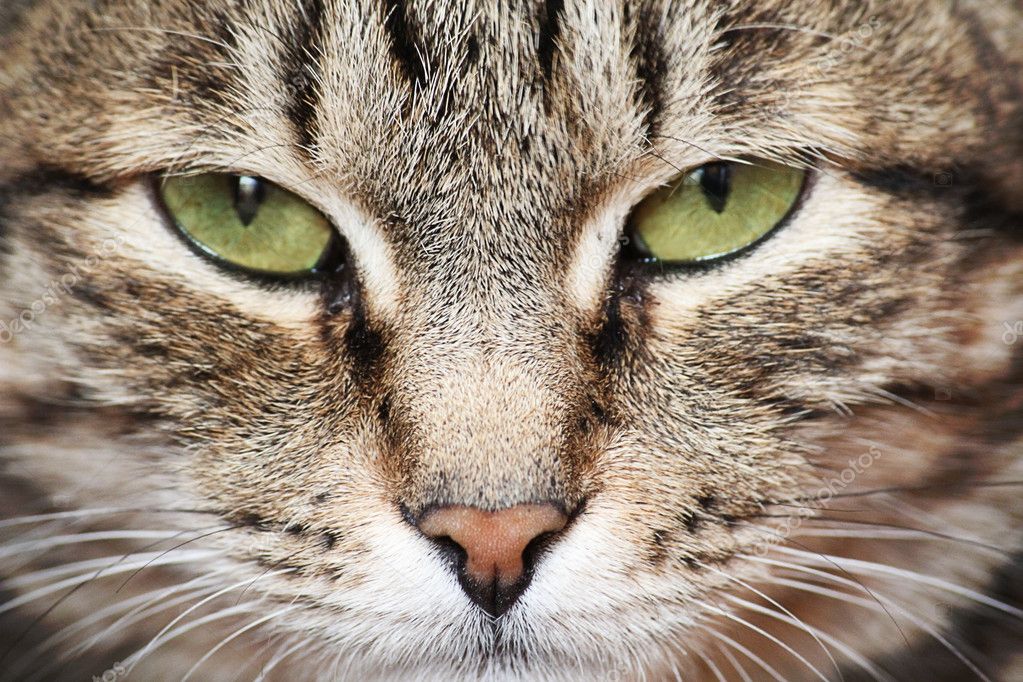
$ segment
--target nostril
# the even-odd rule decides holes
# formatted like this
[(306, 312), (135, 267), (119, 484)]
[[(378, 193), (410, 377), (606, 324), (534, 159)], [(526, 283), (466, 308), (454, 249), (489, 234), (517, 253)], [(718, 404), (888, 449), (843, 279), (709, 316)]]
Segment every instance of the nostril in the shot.
[(499, 615), (512, 605), (527, 587), (537, 557), (568, 521), (568, 517), (554, 504), (523, 504), (496, 511), (490, 511), (464, 506), (450, 506), (433, 509), (422, 516), (415, 525), (454, 561), (463, 589), (482, 608), (493, 615)]
[(436, 537), (429, 537), (430, 541), (439, 549), (441, 554), (456, 572), (462, 571), (466, 560), (466, 551), (456, 542), (450, 536), (438, 536)]

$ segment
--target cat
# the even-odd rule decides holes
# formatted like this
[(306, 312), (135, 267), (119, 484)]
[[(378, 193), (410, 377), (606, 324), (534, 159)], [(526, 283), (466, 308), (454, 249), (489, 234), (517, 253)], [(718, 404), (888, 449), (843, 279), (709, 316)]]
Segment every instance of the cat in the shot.
[(1021, 565), (1023, 501), (1023, 7), (1012, 1), (550, 0), (530, 2), (370, 0), (4, 0), (0, 17), (0, 680), (1023, 680)]

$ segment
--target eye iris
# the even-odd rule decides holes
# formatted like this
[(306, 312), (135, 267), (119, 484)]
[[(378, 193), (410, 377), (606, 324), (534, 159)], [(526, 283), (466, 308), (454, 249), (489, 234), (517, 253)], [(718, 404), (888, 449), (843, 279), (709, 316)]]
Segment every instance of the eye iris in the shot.
[(254, 219), (266, 197), (266, 190), (265, 183), (259, 178), (248, 176), (235, 176), (232, 182), (233, 186), (234, 208), (242, 224), (247, 227)]
[(300, 197), (256, 176), (209, 173), (163, 177), (157, 187), (164, 207), (177, 227), (193, 246), (219, 264), (264, 275), (292, 277), (316, 274), (329, 265), (329, 259), (334, 253), (335, 231), (326, 217)]
[(705, 197), (713, 210), (719, 214), (724, 212), (731, 191), (732, 175), (732, 170), (730, 165), (726, 163), (713, 163), (700, 168), (695, 172), (698, 176), (699, 183)]
[(762, 160), (748, 162), (715, 162), (684, 172), (639, 203), (630, 218), (629, 227), (633, 252), (642, 259), (681, 264), (710, 261), (734, 254), (757, 243), (783, 221), (797, 202), (807, 175), (804, 170)]

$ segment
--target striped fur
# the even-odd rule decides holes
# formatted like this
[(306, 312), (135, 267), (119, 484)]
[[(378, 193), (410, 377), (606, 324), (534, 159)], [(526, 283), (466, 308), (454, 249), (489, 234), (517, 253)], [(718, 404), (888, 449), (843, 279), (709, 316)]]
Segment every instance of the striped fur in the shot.
[[(0, 15), (0, 300), (0, 516), (0, 679), (66, 679), (130, 673), (139, 679), (202, 679), (468, 680), (1014, 679), (1022, 674), (1019, 581), (1023, 475), (1023, 232), (1023, 10), (1013, 1), (558, 0), (510, 2), (451, 0), (38, 0)], [(220, 270), (182, 246), (153, 202), (152, 174), (202, 169), (261, 175), (300, 194), (332, 218), (351, 255), (340, 276), (302, 285), (271, 284)], [(790, 223), (756, 250), (714, 268), (666, 272), (621, 258), (624, 222), (636, 202), (679, 171), (721, 156), (755, 156), (813, 168), (814, 183)], [(459, 503), (493, 509), (555, 498), (575, 515), (542, 558), (520, 603), (494, 622), (462, 594), (443, 556), (406, 521), (434, 504)], [(163, 643), (152, 638), (190, 623), (206, 623)]]

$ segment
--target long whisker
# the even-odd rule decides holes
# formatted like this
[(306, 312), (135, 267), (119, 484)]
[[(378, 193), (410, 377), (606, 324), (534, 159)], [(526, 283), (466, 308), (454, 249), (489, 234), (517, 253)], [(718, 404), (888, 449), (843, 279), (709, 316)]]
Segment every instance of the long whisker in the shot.
[(767, 631), (739, 617), (725, 609), (721, 609), (703, 601), (696, 600), (695, 603), (703, 608), (741, 625), (767, 639), (781, 648), (795, 658), (804, 665), (819, 679), (823, 682), (829, 682), (828, 678), (824, 675), (802, 655), (798, 653), (795, 649)]
[[(872, 536), (879, 538), (885, 537), (918, 539), (922, 536), (930, 537), (936, 539), (965, 544), (989, 551), (1005, 558), (1011, 559), (1013, 555), (1009, 552), (988, 543), (970, 538), (963, 537), (937, 531), (890, 523), (869, 521), (859, 519), (837, 518), (825, 516), (816, 516), (805, 519), (805, 523), (815, 523), (826, 522), (862, 526), (880, 529), (888, 529), (905, 532), (907, 535)], [(792, 517), (788, 515), (756, 514), (749, 518), (779, 518), (786, 519)], [(802, 534), (807, 534), (802, 528), (798, 531)], [(841, 530), (833, 527), (825, 530)], [(848, 537), (857, 537), (853, 534)]]
[[(860, 587), (857, 582), (832, 573), (800, 564), (762, 557), (749, 557), (751, 560), (792, 571), (804, 575), (809, 575), (827, 582), (854, 589)], [(955, 646), (920, 618), (899, 605), (890, 598), (881, 597), (915, 625), (932, 637), (969, 667), (974, 668), (975, 664), (967, 660)], [(878, 612), (882, 607), (877, 603), (843, 592), (838, 592), (843, 601)], [(826, 589), (809, 583), (804, 579), (794, 582), (777, 576), (770, 582), (806, 591), (814, 591), (809, 588)], [(834, 596), (832, 593), (823, 596)]]
[(741, 677), (743, 682), (753, 682), (752, 679), (744, 668), (730, 651), (721, 645), (717, 645), (717, 650), (726, 658), (733, 668)]
[[(1023, 620), (1023, 610), (1015, 607), (976, 591), (933, 576), (889, 565), (832, 555), (826, 555), (829, 561), (846, 568), (852, 572), (862, 574), (886, 575), (911, 581), (950, 592)], [(821, 555), (781, 546), (772, 549), (819, 564)]]
[(740, 585), (768, 602), (777, 609), (786, 615), (794, 622), (799, 624), (817, 643), (825, 653), (835, 670), (840, 680), (844, 679), (840, 667), (830, 651), (818, 637), (810, 626), (797, 617), (793, 613), (778, 602), (761, 591), (744, 581), (712, 566), (700, 563), (700, 566), (707, 569), (721, 576), (730, 581)]
[(828, 496), (815, 496), (799, 497), (781, 501), (785, 502), (819, 502), (826, 499), (842, 499), (864, 497), (875, 495), (891, 493), (922, 492), (927, 492), (951, 489), (1015, 487), (1023, 486), (1023, 481), (1016, 480), (1009, 481), (969, 482), (955, 482), (944, 484), (937, 484), (918, 486), (896, 486), (860, 491), (854, 491), (835, 494)]
[[(129, 608), (129, 610), (101, 631), (78, 643), (46, 665), (37, 667), (36, 673), (24, 682), (49, 679), (51, 671), (63, 663), (89, 650), (119, 629), (123, 630), (135, 623), (205, 595), (215, 588), (212, 584), (190, 590), (183, 586), (149, 592), (134, 598), (124, 600), (77, 622), (72, 626), (56, 633), (38, 646), (26, 658), (28, 663), (39, 658), (43, 653), (107, 618)], [(161, 592), (156, 598), (152, 596), (154, 592)], [(179, 595), (171, 598), (174, 593)]]
[(291, 655), (300, 649), (309, 645), (309, 640), (301, 639), (289, 646), (282, 645), (280, 651), (262, 667), (258, 676), (252, 682), (265, 682), (269, 674), (281, 663)]
[(224, 608), (207, 615), (183, 624), (171, 631), (160, 641), (152, 640), (147, 647), (134, 653), (122, 663), (128, 668), (126, 675), (130, 675), (133, 670), (146, 656), (151, 654), (165, 644), (185, 634), (190, 631), (216, 621), (252, 612), (252, 610), (262, 603), (262, 600), (256, 599), (243, 604)]
[(718, 682), (727, 682), (727, 681), (716, 664), (711, 660), (712, 659), (697, 648), (693, 648), (693, 652), (710, 671)]
[(25, 552), (53, 549), (59, 547), (92, 542), (105, 542), (121, 540), (146, 540), (155, 539), (164, 540), (179, 534), (175, 531), (158, 530), (120, 530), (118, 531), (102, 531), (53, 536), (44, 539), (10, 544), (0, 549), (0, 559), (18, 555)]
[[(882, 609), (886, 610), (881, 601), (876, 598), (870, 589), (853, 575), (834, 562), (826, 555), (814, 552), (809, 548), (793, 539), (771, 530), (759, 526), (751, 525), (749, 527), (770, 533), (783, 542), (787, 542), (803, 548), (804, 551), (821, 557), (825, 562), (829, 563), (839, 571), (844, 574), (852, 581), (859, 585), (860, 589), (874, 599)], [(909, 640), (902, 631), (900, 626), (893, 616), (889, 613), (889, 618), (899, 631), (907, 648), (910, 648)], [(776, 544), (771, 547), (775, 550), (781, 546)]]
[(56, 520), (87, 518), (97, 516), (124, 514), (182, 514), (219, 515), (217, 511), (212, 510), (138, 507), (109, 507), (107, 508), (93, 508), (11, 517), (0, 520), (0, 528), (4, 528)]
[[(177, 545), (163, 552), (155, 558), (150, 563), (155, 562), (168, 554), (177, 550), (193, 542), (199, 541), (217, 534), (238, 529), (242, 525), (234, 525), (232, 526), (219, 528), (201, 534)], [(144, 570), (149, 567), (148, 563), (127, 577), (115, 591), (115, 594), (120, 592), (128, 583)]]
[[(935, 639), (974, 673), (985, 682), (992, 682), (988, 676), (970, 659), (936, 629), (929, 625), (921, 618), (904, 609), (891, 599), (884, 597), (885, 602), (921, 630)], [(837, 600), (856, 605), (873, 610), (877, 608), (871, 601), (840, 591), (811, 584), (804, 581), (795, 581), (782, 578), (775, 578), (777, 584), (833, 598)]]
[(842, 641), (822, 630), (817, 628), (813, 628), (800, 619), (793, 618), (740, 598), (734, 595), (724, 595), (725, 599), (751, 610), (803, 629), (809, 628), (813, 631), (815, 639), (819, 637), (824, 640), (852, 661), (873, 678), (879, 682), (896, 682), (895, 680), (878, 668), (875, 664), (848, 645)]
[[(131, 656), (135, 661), (142, 659), (158, 641), (162, 644), (161, 638), (176, 625), (194, 611), (224, 594), (229, 592), (250, 582), (250, 579), (246, 579), (227, 586), (210, 595), (180, 614), (168, 624), (150, 640), (144, 648)], [(281, 569), (273, 575), (285, 574), (295, 569)]]
[[(41, 588), (14, 598), (0, 605), (0, 614), (8, 612), (65, 588), (89, 581), (95, 576), (95, 572), (87, 572)], [(220, 554), (209, 550), (194, 550), (178, 556), (163, 560), (159, 565), (173, 565), (208, 559)], [(132, 563), (110, 571), (105, 577), (133, 570), (137, 567), (138, 563)]]
[(727, 646), (741, 653), (747, 658), (761, 668), (777, 682), (788, 682), (777, 671), (760, 657), (755, 654), (746, 647), (740, 644), (730, 637), (705, 626), (697, 625), (696, 627), (704, 631)]
[[(30, 623), (27, 627), (11, 644), (0, 658), (0, 664), (16, 649), (32, 629), (69, 597), (84, 585), (96, 580), (104, 573), (103, 578), (136, 569), (137, 564), (128, 564), (117, 567), (100, 569), (96, 572), (84, 573), (32, 591), (14, 598), (0, 605), (0, 614), (8, 612), (53, 593), (68, 588), (72, 588)], [(171, 558), (165, 558), (157, 564), (162, 566), (185, 563), (211, 558), (217, 554), (206, 550), (198, 550)], [(149, 561), (146, 565), (152, 564), (155, 559)]]
[(180, 682), (187, 682), (200, 667), (223, 647), (238, 637), (251, 630), (267, 622), (296, 609), (298, 607), (292, 604), (253, 621), (243, 627), (238, 629), (223, 639), (198, 660), (186, 673)]

